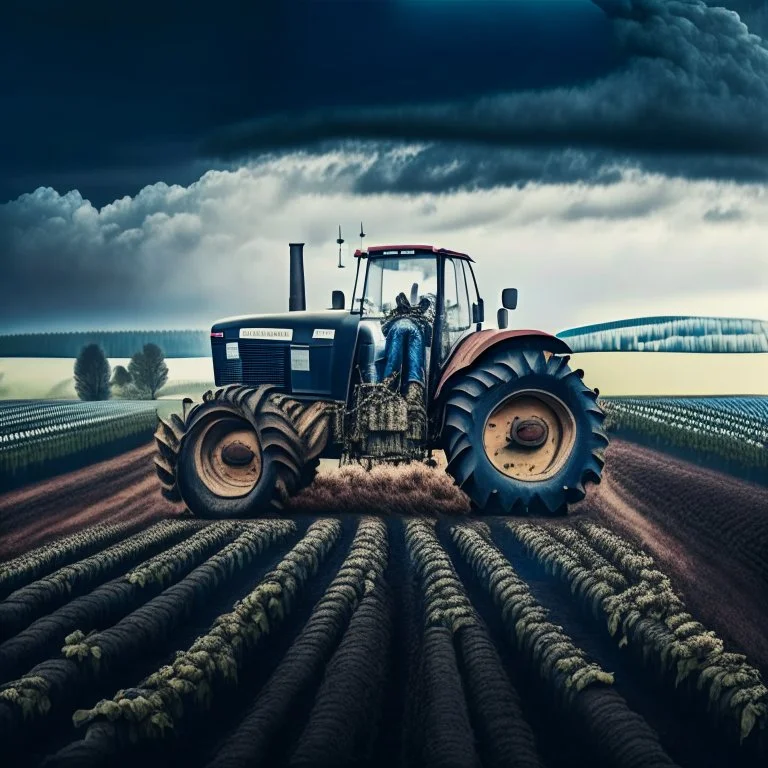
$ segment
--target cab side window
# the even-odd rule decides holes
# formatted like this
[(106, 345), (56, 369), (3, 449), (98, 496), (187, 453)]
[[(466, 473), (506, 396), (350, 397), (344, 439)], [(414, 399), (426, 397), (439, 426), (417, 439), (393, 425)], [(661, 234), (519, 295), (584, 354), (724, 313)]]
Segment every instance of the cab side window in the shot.
[(453, 346), (471, 325), (471, 310), (465, 273), (462, 260), (445, 258), (444, 283), (443, 330), (442, 358), (445, 359)]

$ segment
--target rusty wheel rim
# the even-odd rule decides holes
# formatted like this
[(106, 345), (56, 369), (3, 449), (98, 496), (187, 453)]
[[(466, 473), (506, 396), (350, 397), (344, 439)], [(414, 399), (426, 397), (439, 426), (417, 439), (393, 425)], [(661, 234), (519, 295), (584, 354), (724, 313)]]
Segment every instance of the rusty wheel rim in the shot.
[(256, 485), (261, 475), (262, 468), (261, 451), (257, 435), (247, 422), (238, 418), (227, 417), (214, 420), (207, 424), (197, 437), (193, 446), (193, 453), (195, 468), (198, 476), (210, 491), (218, 496), (228, 498), (242, 497), (251, 491)]
[(554, 475), (563, 467), (573, 450), (576, 434), (576, 423), (572, 412), (564, 402), (551, 393), (536, 389), (526, 389), (514, 393), (497, 405), (486, 420), (483, 430), (483, 445), (486, 455), (495, 468), (505, 476), (521, 481), (536, 482), (548, 479)]

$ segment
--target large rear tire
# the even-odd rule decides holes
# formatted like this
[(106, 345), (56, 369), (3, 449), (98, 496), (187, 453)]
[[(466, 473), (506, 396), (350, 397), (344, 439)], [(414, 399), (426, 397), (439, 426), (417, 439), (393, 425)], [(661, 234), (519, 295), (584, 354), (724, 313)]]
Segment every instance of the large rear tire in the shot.
[(566, 515), (567, 505), (584, 499), (586, 482), (599, 483), (604, 462), (603, 453), (609, 441), (602, 427), (604, 413), (597, 403), (597, 393), (582, 383), (583, 372), (570, 370), (567, 357), (557, 357), (541, 351), (521, 350), (508, 347), (493, 351), (476, 363), (470, 371), (452, 383), (447, 395), (441, 440), (448, 462), (447, 470), (481, 514)]
[[(233, 385), (204, 396), (204, 402), (189, 409), (186, 400), (183, 416), (173, 415), (169, 422), (160, 422), (155, 437), (158, 450), (155, 463), (164, 496), (173, 501), (182, 501), (195, 516), (205, 518), (242, 518), (278, 512), (288, 498), (312, 481), (317, 463), (316, 455), (322, 448), (322, 411), (306, 409), (278, 394), (273, 386), (252, 387)], [(304, 428), (305, 438), (300, 433), (299, 428)]]

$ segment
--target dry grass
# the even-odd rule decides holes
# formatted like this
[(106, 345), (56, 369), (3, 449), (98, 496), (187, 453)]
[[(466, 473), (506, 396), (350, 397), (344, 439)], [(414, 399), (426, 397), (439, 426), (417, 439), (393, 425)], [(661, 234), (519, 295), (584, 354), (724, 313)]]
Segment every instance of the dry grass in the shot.
[(470, 513), (470, 503), (468, 497), (454, 484), (452, 479), (440, 468), (431, 469), (421, 464), (399, 467), (381, 466), (368, 471), (356, 466), (349, 466), (331, 472), (319, 474), (312, 485), (295, 496), (287, 503), (287, 511), (314, 514), (330, 514), (359, 513), (385, 515), (465, 515)]

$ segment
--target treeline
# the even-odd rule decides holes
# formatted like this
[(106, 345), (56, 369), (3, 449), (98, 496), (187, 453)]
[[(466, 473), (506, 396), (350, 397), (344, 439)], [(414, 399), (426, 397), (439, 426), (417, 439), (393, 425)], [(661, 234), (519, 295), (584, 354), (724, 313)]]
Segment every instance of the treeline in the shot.
[(209, 331), (195, 330), (155, 330), (143, 331), (122, 331), (62, 332), (0, 335), (0, 357), (61, 357), (76, 358), (85, 345), (96, 344), (100, 346), (108, 358), (129, 358), (146, 344), (152, 343), (160, 347), (168, 358), (207, 357), (211, 355)]
[(768, 322), (750, 319), (705, 317), (665, 317), (631, 319), (579, 327), (560, 332), (558, 336), (566, 340), (574, 352), (611, 351), (657, 351), (680, 352), (743, 353), (768, 352)]

